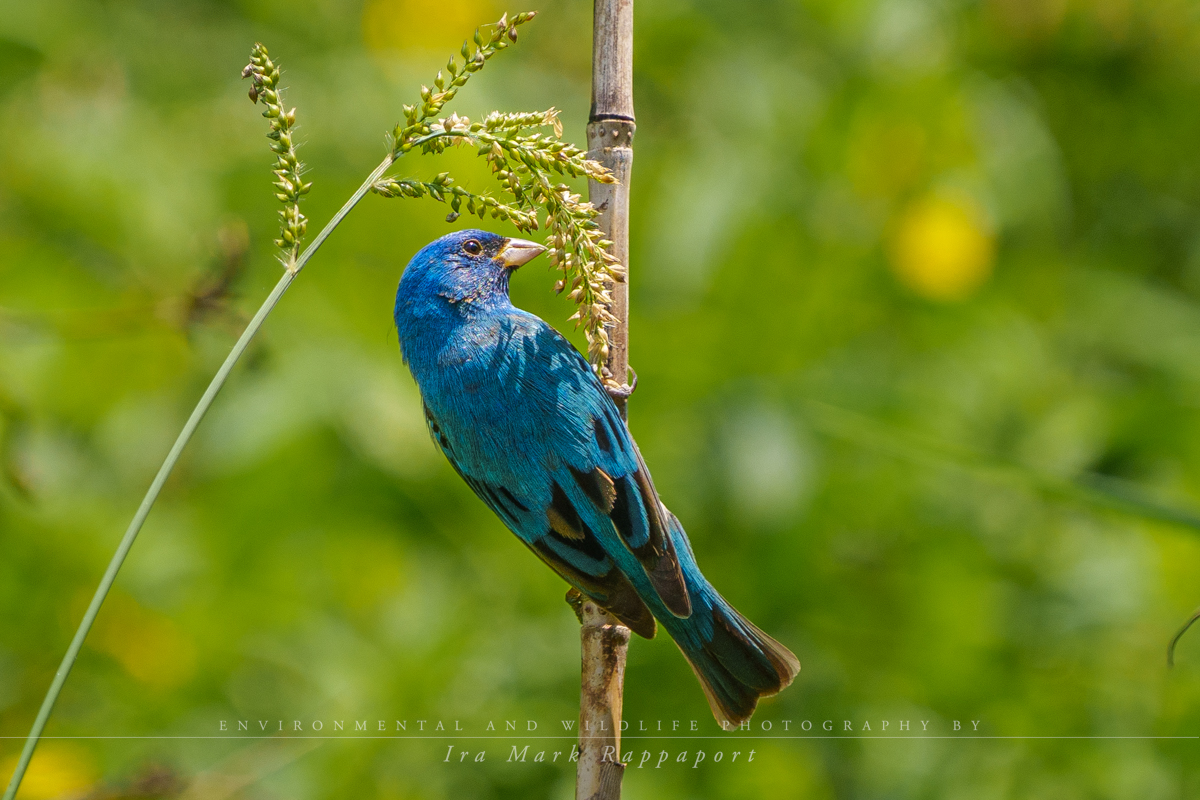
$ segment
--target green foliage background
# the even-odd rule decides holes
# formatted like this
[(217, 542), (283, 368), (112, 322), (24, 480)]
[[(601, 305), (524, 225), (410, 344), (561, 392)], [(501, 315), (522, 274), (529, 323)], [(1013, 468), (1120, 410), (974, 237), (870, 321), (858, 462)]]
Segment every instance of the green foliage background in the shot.
[[(761, 739), (755, 764), (630, 770), (626, 798), (1184, 798), (1200, 796), (1195, 738), (1200, 729), (1200, 634), (1183, 640), (1175, 670), (1165, 669), (1164, 645), (1200, 597), (1200, 15), (1184, 0), (782, 1), (638, 0), (632, 357), (641, 379), (630, 421), (666, 501), (685, 523), (708, 577), (752, 619), (795, 649), (805, 667), (793, 688), (760, 708), (760, 720), (871, 723), (927, 720), (944, 738)], [(487, 720), (538, 720), (543, 734), (577, 712), (577, 627), (557, 578), (521, 548), (433, 451), (389, 320), (395, 283), (412, 252), (449, 229), (441, 205), (368, 197), (302, 275), (215, 406), (151, 517), (64, 693), (49, 735), (219, 738), (52, 739), (40, 748), (22, 797), (172, 794), (199, 779), (203, 797), (572, 797), (573, 775), (563, 765), (505, 763), (497, 741), (485, 764), (447, 765), (442, 740), (237, 740), (218, 732), (219, 720), (459, 719), (477, 733)], [(257, 39), (281, 62), (314, 187), (304, 212), (320, 226), (384, 153), (384, 133), (469, 30), (503, 11), (486, 0), (447, 4), (410, 0), (99, 2), (0, 2), (0, 736), (3, 779), (110, 553), (177, 430), (244, 322), (279, 275), (265, 127), (236, 76)], [(569, 137), (582, 141), (589, 96), (590, 5), (548, 1), (515, 48), (487, 68), (455, 102), (458, 113), (562, 107)], [(631, 646), (625, 717), (713, 723), (690, 671), (666, 638)], [(571, 311), (537, 261), (513, 281), (516, 302), (559, 325)], [(479, 189), (489, 178), (469, 152), (401, 164), (419, 176), (450, 169)], [(983, 739), (953, 733), (953, 720), (979, 720)], [(645, 747), (694, 750), (700, 743), (653, 741)]]

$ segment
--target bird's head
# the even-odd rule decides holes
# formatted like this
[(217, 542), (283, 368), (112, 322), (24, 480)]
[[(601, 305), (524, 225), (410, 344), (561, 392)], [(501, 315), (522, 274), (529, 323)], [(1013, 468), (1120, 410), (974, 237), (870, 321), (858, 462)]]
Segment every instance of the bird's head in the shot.
[[(401, 313), (402, 305), (436, 302), (458, 306), (465, 310), (486, 307), (498, 301), (507, 301), (508, 283), (510, 273), (546, 250), (542, 245), (526, 240), (510, 238), (476, 229), (469, 229), (448, 234), (436, 240), (417, 253), (409, 263), (401, 279), (397, 296), (397, 316)], [(411, 311), (419, 313), (415, 306)]]

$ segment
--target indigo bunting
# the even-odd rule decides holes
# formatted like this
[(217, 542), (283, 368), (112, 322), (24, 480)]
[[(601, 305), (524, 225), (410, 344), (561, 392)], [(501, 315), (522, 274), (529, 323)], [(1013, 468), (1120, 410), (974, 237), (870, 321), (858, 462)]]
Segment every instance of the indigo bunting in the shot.
[(394, 311), (402, 355), (418, 384), (431, 436), (464, 481), (528, 548), (569, 583), (642, 637), (653, 638), (658, 621), (678, 645), (700, 681), (715, 718), (728, 726), (750, 718), (760, 697), (777, 693), (791, 682), (801, 666), (793, 654), (738, 613), (701, 574), (681, 522), (662, 504), (641, 454), (615, 404), (589, 363), (563, 336), (539, 318), (512, 305), (508, 291), (510, 273), (545, 250), (541, 245), (477, 230), (447, 234), (416, 253), (399, 281)]

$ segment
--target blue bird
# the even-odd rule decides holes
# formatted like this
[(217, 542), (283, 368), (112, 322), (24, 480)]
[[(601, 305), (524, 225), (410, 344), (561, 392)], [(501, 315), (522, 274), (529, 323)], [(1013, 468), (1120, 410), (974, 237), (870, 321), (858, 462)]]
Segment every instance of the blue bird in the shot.
[(791, 683), (801, 665), (789, 650), (757, 628), (722, 598), (700, 572), (682, 525), (661, 503), (645, 463), (618, 409), (585, 358), (559, 333), (537, 317), (513, 306), (508, 293), (510, 273), (546, 250), (540, 244), (469, 229), (444, 236), (416, 253), (399, 282), (394, 311), (402, 354), (419, 387), (430, 433), (458, 474), (523, 543), (570, 584), (644, 638), (654, 638), (657, 620), (668, 632), (695, 670), (716, 720), (730, 726), (750, 718), (760, 697), (777, 693)]

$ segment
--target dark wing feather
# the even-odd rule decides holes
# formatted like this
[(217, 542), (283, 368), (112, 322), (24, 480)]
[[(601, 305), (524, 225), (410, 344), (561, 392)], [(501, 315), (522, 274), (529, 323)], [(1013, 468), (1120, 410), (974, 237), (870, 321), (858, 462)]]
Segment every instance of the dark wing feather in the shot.
[[(616, 495), (620, 499), (619, 506), (615, 503), (611, 518), (626, 544), (637, 558), (666, 607), (675, 617), (686, 618), (691, 615), (691, 603), (673, 542), (666, 525), (665, 511), (659, 499), (642, 456), (630, 436), (630, 442), (637, 457), (638, 469), (624, 479), (617, 489)], [(644, 518), (645, 536), (635, 535), (642, 522)]]
[(653, 616), (623, 573), (609, 560), (609, 571), (600, 575), (589, 574), (577, 568), (550, 546), (545, 538), (531, 544), (526, 542), (530, 549), (569, 583), (609, 611), (634, 632), (646, 639), (653, 639), (656, 634), (656, 624)]
[[(579, 486), (603, 514), (610, 517), (623, 543), (634, 554), (666, 608), (676, 617), (685, 618), (691, 616), (691, 602), (668, 528), (665, 513), (642, 457), (615, 405), (587, 361), (560, 333), (541, 322), (558, 352), (574, 358), (582, 375), (586, 376), (594, 393), (592, 424), (593, 438), (602, 461), (609, 460), (622, 467), (622, 475), (609, 475), (596, 466), (585, 474), (572, 469), (572, 474)], [(613, 483), (612, 493), (607, 492), (606, 481)]]
[[(518, 539), (569, 583), (608, 610), (635, 633), (650, 640), (656, 636), (656, 623), (651, 613), (625, 575), (616, 567), (593, 532), (585, 525), (561, 486), (553, 483), (551, 503), (546, 512), (548, 531), (531, 541), (518, 534)], [(521, 530), (530, 510), (509, 489), (474, 478), (463, 472), (446, 436), (442, 432), (432, 412), (426, 407), (425, 416), (432, 435), (454, 469), (483, 502), (514, 532)], [(603, 499), (605, 489), (602, 478), (593, 489)]]

